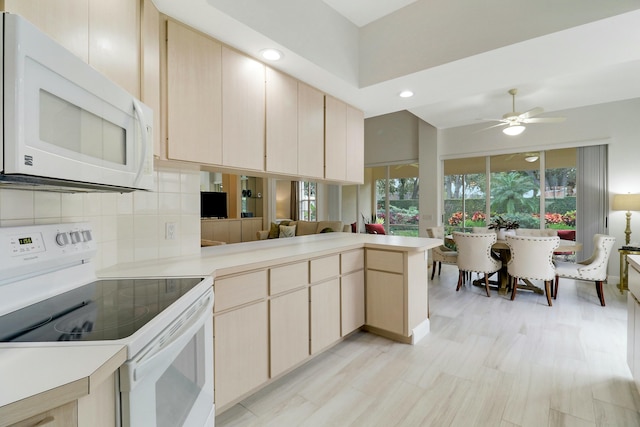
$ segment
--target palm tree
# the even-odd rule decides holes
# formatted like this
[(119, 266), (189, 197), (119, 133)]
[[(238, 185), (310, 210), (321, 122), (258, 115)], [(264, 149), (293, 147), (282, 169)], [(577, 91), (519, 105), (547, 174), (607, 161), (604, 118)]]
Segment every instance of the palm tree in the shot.
[(530, 211), (535, 209), (531, 202), (537, 199), (531, 198), (525, 199), (524, 195), (529, 192), (533, 191), (534, 195), (538, 188), (531, 177), (521, 173), (512, 171), (512, 172), (492, 174), (491, 181), (492, 211), (511, 214), (521, 211)]

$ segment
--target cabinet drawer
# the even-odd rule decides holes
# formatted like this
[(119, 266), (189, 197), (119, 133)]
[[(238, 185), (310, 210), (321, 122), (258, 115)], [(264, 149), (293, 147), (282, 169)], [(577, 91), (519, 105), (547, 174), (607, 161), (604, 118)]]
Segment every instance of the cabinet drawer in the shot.
[(403, 273), (404, 267), (403, 253), (397, 252), (374, 250), (367, 250), (366, 261), (367, 269), (371, 269), (396, 273)]
[(269, 294), (273, 295), (293, 289), (302, 285), (306, 285), (309, 281), (309, 263), (307, 261), (273, 268), (270, 269)]
[(267, 293), (267, 270), (262, 270), (254, 272), (243, 274), (237, 276), (220, 278), (215, 280), (214, 287), (215, 298), (214, 307), (214, 312), (222, 311), (232, 307), (258, 300), (266, 297)]
[(345, 275), (344, 274), (362, 269), (364, 268), (364, 250), (361, 249), (353, 251), (347, 252), (341, 254), (341, 274)]
[(340, 272), (340, 259), (338, 254), (316, 259), (310, 260), (310, 267), (311, 271), (310, 276), (310, 283), (316, 283), (331, 278), (339, 276)]

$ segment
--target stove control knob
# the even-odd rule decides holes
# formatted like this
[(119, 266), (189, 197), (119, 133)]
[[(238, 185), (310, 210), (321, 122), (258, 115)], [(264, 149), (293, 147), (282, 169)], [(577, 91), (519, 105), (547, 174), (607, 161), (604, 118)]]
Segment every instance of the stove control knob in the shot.
[(71, 243), (75, 244), (81, 242), (81, 236), (80, 232), (76, 231), (70, 233), (71, 239)]
[(58, 233), (55, 238), (56, 242), (59, 246), (64, 246), (68, 244), (69, 242), (69, 235), (66, 233)]
[(88, 242), (92, 240), (93, 239), (92, 237), (91, 230), (84, 230), (80, 233), (82, 233), (83, 241)]

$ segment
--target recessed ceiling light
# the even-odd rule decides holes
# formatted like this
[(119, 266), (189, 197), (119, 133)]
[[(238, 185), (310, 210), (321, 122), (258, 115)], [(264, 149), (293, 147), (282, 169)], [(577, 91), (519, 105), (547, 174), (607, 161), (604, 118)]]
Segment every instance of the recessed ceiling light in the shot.
[(279, 51), (275, 49), (264, 49), (260, 51), (260, 53), (263, 59), (271, 61), (276, 61), (280, 60), (283, 56), (282, 52)]
[(403, 98), (408, 98), (413, 96), (415, 94), (411, 91), (409, 90), (405, 90), (401, 92), (400, 92), (399, 96)]

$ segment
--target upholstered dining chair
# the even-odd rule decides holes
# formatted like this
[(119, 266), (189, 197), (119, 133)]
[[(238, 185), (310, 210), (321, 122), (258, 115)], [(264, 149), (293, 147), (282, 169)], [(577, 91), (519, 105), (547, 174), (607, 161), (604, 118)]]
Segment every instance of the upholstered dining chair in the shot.
[(553, 252), (559, 245), (559, 237), (555, 236), (528, 236), (506, 235), (506, 242), (510, 249), (511, 257), (507, 264), (507, 270), (510, 278), (512, 290), (511, 300), (515, 299), (519, 279), (536, 280), (544, 281), (545, 285), (545, 293), (549, 307), (552, 306), (552, 286), (556, 271), (553, 261)]
[(433, 260), (432, 269), (431, 280), (433, 280), (435, 275), (436, 265), (438, 268), (438, 274), (440, 277), (442, 263), (456, 265), (458, 255), (457, 251), (450, 249), (444, 245), (444, 226), (438, 227), (428, 227), (426, 230), (429, 237), (443, 240), (443, 245), (438, 247), (432, 248), (432, 262)]
[(533, 229), (523, 228), (519, 228), (515, 230), (515, 235), (522, 236), (558, 236), (558, 231), (554, 229)]
[(499, 271), (501, 267), (501, 262), (493, 257), (491, 249), (493, 244), (497, 241), (497, 236), (495, 232), (483, 233), (471, 233), (453, 232), (453, 238), (457, 246), (458, 256), (457, 263), (459, 271), (459, 276), (456, 291), (460, 289), (467, 273), (475, 272), (484, 274), (484, 279), (486, 294), (490, 298), (489, 282), (488, 278), (490, 274)]
[(559, 277), (570, 278), (585, 281), (594, 281), (596, 286), (596, 291), (602, 307), (605, 306), (605, 301), (602, 286), (607, 277), (607, 267), (609, 258), (615, 241), (615, 237), (602, 234), (596, 234), (593, 238), (594, 251), (590, 258), (576, 263), (556, 261), (556, 271), (554, 293), (554, 300), (557, 296), (559, 281)]

